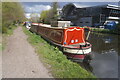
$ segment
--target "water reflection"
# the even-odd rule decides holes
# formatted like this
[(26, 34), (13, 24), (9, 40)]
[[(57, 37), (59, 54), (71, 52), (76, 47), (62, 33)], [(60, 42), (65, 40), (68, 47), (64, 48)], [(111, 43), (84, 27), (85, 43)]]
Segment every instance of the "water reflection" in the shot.
[(102, 34), (100, 34), (92, 33), (90, 36), (88, 41), (92, 44), (92, 53), (94, 54), (94, 58), (90, 64), (88, 64), (78, 63), (81, 65), (87, 70), (94, 73), (97, 77), (102, 78), (118, 78), (118, 54), (119, 56), (118, 49), (118, 35)]
[(89, 42), (94, 46), (92, 47), (94, 52), (96, 52), (100, 54), (103, 53), (116, 52), (114, 51), (118, 52), (118, 36), (116, 35), (111, 35), (97, 34), (91, 34), (89, 38)]

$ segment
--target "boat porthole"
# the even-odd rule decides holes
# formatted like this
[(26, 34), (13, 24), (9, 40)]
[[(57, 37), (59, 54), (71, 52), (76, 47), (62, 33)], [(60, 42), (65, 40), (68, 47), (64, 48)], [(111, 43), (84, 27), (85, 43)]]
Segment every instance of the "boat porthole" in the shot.
[(71, 40), (71, 43), (74, 43), (74, 40)]

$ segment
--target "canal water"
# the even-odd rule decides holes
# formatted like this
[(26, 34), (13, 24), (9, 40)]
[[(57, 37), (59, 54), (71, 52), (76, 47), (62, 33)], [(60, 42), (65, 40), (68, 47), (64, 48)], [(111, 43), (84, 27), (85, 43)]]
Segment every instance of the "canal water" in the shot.
[(118, 78), (118, 58), (120, 54), (118, 50), (118, 35), (107, 34), (97, 33), (91, 33), (88, 40), (92, 45), (92, 52), (94, 55), (94, 57), (90, 64), (86, 64), (85, 63), (79, 64), (81, 65), (87, 70), (91, 72), (96, 76), (99, 78)]

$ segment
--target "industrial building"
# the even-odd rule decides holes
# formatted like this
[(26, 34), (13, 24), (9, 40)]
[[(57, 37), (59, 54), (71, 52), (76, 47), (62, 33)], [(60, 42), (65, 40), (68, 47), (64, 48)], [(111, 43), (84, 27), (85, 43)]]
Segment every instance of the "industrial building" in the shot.
[(62, 10), (62, 13), (61, 18), (64, 20), (69, 20), (71, 21), (73, 25), (82, 26), (88, 26), (93, 27), (98, 26), (102, 26), (109, 22), (113, 21), (117, 24), (119, 23), (120, 19), (120, 6), (107, 4), (108, 5), (103, 5), (88, 7), (82, 7), (77, 5), (73, 3), (71, 3), (66, 5), (65, 5)]

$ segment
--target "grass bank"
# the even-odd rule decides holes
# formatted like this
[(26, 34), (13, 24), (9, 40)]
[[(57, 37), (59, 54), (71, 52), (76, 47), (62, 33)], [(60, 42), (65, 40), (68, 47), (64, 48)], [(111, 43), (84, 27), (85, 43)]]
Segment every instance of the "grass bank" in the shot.
[(120, 34), (119, 31), (120, 33), (120, 31), (116, 30), (118, 29), (112, 30), (107, 29), (95, 28), (91, 28), (91, 31), (94, 32), (101, 33), (114, 34)]
[(11, 25), (9, 29), (7, 29), (6, 33), (2, 33), (2, 41), (0, 46), (0, 50), (4, 50), (7, 42), (7, 37), (11, 36), (13, 33), (13, 31), (18, 27), (15, 25)]
[(38, 52), (38, 56), (39, 55), (41, 60), (47, 65), (49, 66), (47, 67), (51, 70), (50, 71), (55, 78), (83, 78), (82, 80), (86, 79), (84, 78), (90, 78), (87, 80), (93, 80), (94, 77), (94, 80), (97, 80), (95, 76), (92, 73), (88, 72), (84, 69), (79, 66), (81, 65), (78, 65), (78, 64), (71, 61), (67, 59), (65, 55), (63, 55), (63, 54), (58, 48), (53, 46), (48, 43), (38, 35), (37, 35), (34, 33), (32, 33), (29, 31), (24, 27), (23, 26), (23, 31), (28, 35), (28, 39), (29, 43), (31, 43), (35, 48), (37, 54)]

